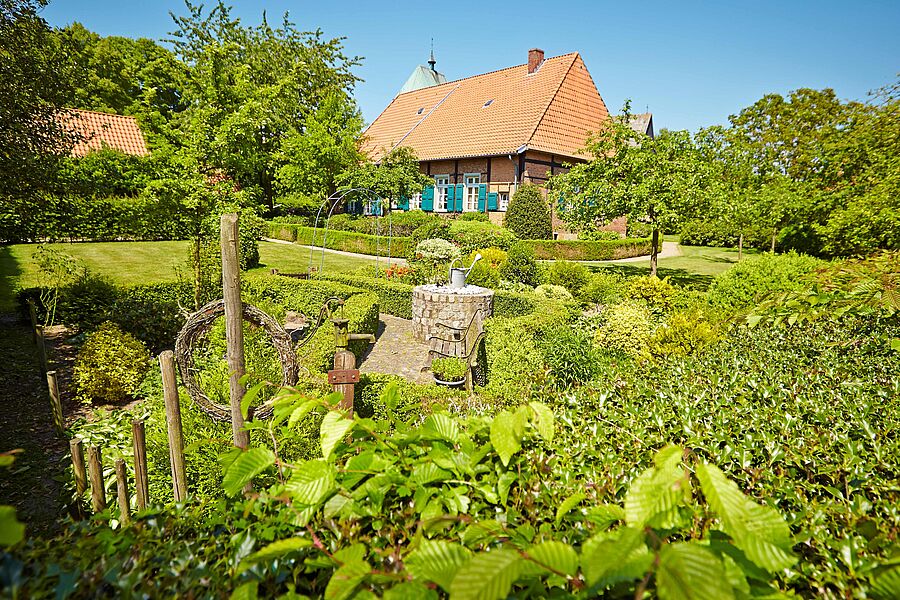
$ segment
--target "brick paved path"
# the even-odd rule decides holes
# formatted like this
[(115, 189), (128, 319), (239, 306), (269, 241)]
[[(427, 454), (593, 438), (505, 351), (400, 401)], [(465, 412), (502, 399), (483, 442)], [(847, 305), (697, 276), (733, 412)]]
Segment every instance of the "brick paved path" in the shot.
[(377, 341), (362, 358), (359, 368), (361, 372), (394, 374), (418, 383), (432, 383), (433, 379), (430, 371), (421, 372), (421, 368), (426, 363), (428, 346), (414, 337), (412, 321), (381, 313), (378, 332), (376, 335)]

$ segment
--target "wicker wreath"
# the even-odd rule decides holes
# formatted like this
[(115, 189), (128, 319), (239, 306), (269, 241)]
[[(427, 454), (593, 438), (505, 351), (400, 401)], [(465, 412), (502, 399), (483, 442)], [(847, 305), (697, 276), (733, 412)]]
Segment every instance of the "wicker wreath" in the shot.
[[(198, 384), (196, 375), (197, 369), (194, 362), (193, 353), (198, 342), (206, 336), (217, 318), (225, 314), (224, 300), (220, 299), (207, 304), (189, 318), (177, 337), (175, 348), (175, 355), (181, 374), (182, 380), (190, 396), (199, 408), (216, 420), (223, 421), (231, 421), (231, 406), (216, 403), (211, 400)], [(291, 386), (297, 383), (298, 365), (291, 338), (274, 318), (252, 305), (243, 304), (243, 319), (264, 329), (270, 336), (281, 363), (282, 371), (282, 386)], [(254, 413), (255, 418), (265, 419), (273, 414), (273, 407), (270, 403), (258, 406)]]

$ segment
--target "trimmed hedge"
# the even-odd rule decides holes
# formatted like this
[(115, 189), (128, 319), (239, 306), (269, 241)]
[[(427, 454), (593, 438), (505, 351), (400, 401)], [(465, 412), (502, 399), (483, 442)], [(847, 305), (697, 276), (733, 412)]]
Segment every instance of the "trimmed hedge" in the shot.
[(325, 280), (337, 282), (372, 292), (377, 295), (380, 311), (384, 313), (406, 319), (412, 319), (412, 291), (414, 286), (382, 279), (339, 273), (320, 274), (317, 280)]
[(388, 250), (388, 242), (390, 238), (390, 245), (391, 255), (399, 257), (408, 255), (413, 246), (411, 239), (407, 237), (395, 236), (391, 238), (338, 230), (329, 230), (325, 241), (324, 229), (286, 223), (275, 223), (269, 222), (269, 237), (294, 242), (305, 245), (314, 245), (321, 248), (324, 239), (326, 248), (330, 249), (369, 255), (386, 255)]
[(651, 240), (647, 238), (624, 238), (626, 239), (589, 241), (581, 240), (524, 240), (524, 242), (533, 248), (537, 259), (544, 260), (573, 260), (586, 261), (613, 260), (648, 255), (651, 251)]

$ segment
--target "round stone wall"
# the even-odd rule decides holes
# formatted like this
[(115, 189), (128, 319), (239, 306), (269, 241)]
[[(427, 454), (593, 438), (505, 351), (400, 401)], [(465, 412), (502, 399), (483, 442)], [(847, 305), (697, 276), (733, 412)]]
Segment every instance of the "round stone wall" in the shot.
[[(463, 288), (457, 289), (432, 284), (414, 287), (412, 305), (412, 317), (415, 335), (418, 340), (426, 342), (433, 336), (450, 337), (448, 330), (436, 323), (444, 323), (452, 327), (464, 329), (469, 325), (477, 311), (482, 310), (482, 319), (491, 316), (493, 311), (493, 290), (472, 285), (467, 285)], [(449, 354), (461, 356), (465, 354), (464, 343), (452, 344), (442, 350)]]

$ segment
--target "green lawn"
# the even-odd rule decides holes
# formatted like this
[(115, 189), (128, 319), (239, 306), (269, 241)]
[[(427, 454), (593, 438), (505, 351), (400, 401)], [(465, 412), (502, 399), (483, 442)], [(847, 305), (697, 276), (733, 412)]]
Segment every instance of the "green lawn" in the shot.
[[(124, 283), (150, 283), (177, 280), (179, 270), (183, 273), (187, 272), (188, 241), (164, 241), (153, 242), (56, 243), (49, 246), (75, 257), (94, 272), (104, 275), (117, 282)], [(14, 310), (14, 297), (16, 289), (39, 285), (39, 272), (32, 256), (37, 247), (35, 244), (0, 246), (0, 313)], [(305, 272), (309, 264), (310, 251), (294, 245), (260, 242), (261, 271), (276, 268), (284, 272)], [(370, 259), (351, 257), (325, 252), (325, 271), (343, 271), (352, 270), (375, 262)], [(319, 266), (321, 259), (321, 252), (314, 255), (314, 265)]]

